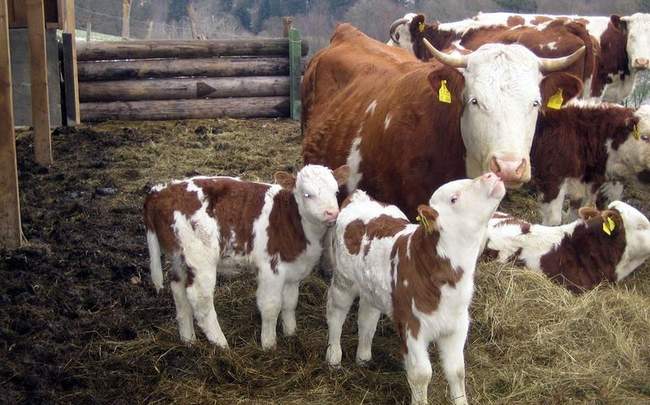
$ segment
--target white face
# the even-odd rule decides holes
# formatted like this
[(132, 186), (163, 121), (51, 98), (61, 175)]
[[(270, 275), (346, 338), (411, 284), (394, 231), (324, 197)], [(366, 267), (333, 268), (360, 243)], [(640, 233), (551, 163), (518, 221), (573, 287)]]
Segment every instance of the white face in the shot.
[(499, 174), (508, 186), (517, 186), (530, 180), (530, 160), (529, 156), (541, 101), (540, 84), (542, 77), (538, 59), (531, 51), (520, 45), (487, 44), (480, 47), (469, 56), (467, 67), (463, 73), (465, 78), (464, 98), (465, 106), (461, 118), (461, 129), (463, 140), (467, 150), (467, 176), (474, 177), (491, 170)]
[(437, 221), (442, 229), (455, 229), (464, 233), (470, 234), (478, 229), (485, 228), (488, 222), (505, 194), (505, 185), (493, 172), (489, 172), (472, 180), (468, 179), (458, 180), (447, 183), (438, 188), (433, 194), (428, 204), (440, 214)]
[(413, 46), (409, 27), (411, 22), (417, 15), (413, 13), (407, 13), (403, 18), (407, 19), (407, 22), (398, 26), (395, 30), (393, 35), (397, 41), (397, 43), (391, 39), (389, 40), (388, 45), (389, 45), (405, 49), (412, 53), (413, 53)]
[(337, 198), (337, 194), (339, 187), (335, 178), (332, 172), (329, 168), (318, 165), (308, 165), (299, 171), (296, 177), (296, 184), (293, 192), (296, 199), (301, 216), (311, 222), (318, 224), (328, 223), (329, 224), (334, 223), (338, 215), (339, 209)]
[(630, 69), (635, 70), (650, 69), (650, 14), (637, 13), (621, 18), (627, 25), (627, 44), (626, 49), (628, 56)]
[(620, 213), (624, 223), (627, 247), (627, 251), (631, 260), (643, 260), (650, 256), (650, 221), (639, 211), (635, 208), (621, 201), (615, 201), (609, 204), (608, 208), (615, 209)]
[(650, 170), (650, 104), (639, 108), (634, 114), (639, 118), (639, 122), (637, 126), (639, 134), (639, 140), (630, 134), (625, 142), (620, 145), (616, 151), (609, 151), (611, 163), (608, 161), (608, 167), (614, 176), (625, 177), (633, 176), (645, 170)]

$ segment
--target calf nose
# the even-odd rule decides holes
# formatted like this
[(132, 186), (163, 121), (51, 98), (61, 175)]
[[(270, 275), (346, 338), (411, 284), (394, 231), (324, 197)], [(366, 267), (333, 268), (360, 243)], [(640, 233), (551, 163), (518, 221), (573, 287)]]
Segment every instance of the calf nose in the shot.
[(337, 209), (328, 209), (324, 211), (325, 219), (328, 222), (333, 222), (336, 220), (339, 213), (339, 210)]
[(517, 160), (511, 159), (501, 159), (493, 157), (490, 163), (490, 169), (505, 182), (510, 183), (521, 183), (526, 172), (527, 163), (526, 159)]
[(648, 58), (636, 58), (634, 61), (633, 67), (639, 69), (647, 69), (649, 66), (650, 62)]

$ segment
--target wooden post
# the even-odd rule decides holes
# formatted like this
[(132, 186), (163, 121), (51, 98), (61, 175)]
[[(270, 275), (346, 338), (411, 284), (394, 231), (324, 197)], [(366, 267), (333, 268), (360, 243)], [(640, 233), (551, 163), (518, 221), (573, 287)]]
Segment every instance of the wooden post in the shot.
[[(64, 0), (64, 8), (63, 33), (69, 34), (67, 40), (63, 37), (64, 60), (63, 63), (64, 68), (65, 98), (67, 117), (64, 117), (66, 126), (73, 126), (80, 123), (79, 91), (76, 40), (75, 0)], [(89, 38), (89, 33), (91, 29), (91, 23), (88, 21), (87, 30), (87, 35)]]
[(286, 17), (282, 17), (283, 27), (283, 36), (284, 38), (288, 38), (290, 29), (292, 28), (293, 18), (289, 16), (284, 16)]
[(92, 25), (90, 21), (88, 21), (86, 25), (86, 42), (91, 42), (91, 29)]
[(289, 31), (289, 43), (290, 87), (290, 117), (295, 120), (300, 120), (301, 107), (300, 94), (301, 68), (301, 41), (299, 31), (292, 27)]
[(52, 164), (52, 158), (50, 124), (48, 92), (47, 64), (44, 11), (44, 0), (25, 0), (27, 9), (28, 35), (30, 51), (31, 73), (31, 90), (32, 122), (34, 129), (34, 138), (35, 160), (39, 165), (48, 166)]
[(130, 18), (131, 4), (131, 0), (122, 0), (122, 29), (121, 36), (126, 39), (128, 39), (130, 35)]
[(0, 0), (0, 118), (0, 167), (0, 248), (6, 248), (11, 249), (21, 247), (21, 230), (20, 209), (16, 157), (13, 112), (11, 70), (8, 29), (8, 9), (6, 0)]

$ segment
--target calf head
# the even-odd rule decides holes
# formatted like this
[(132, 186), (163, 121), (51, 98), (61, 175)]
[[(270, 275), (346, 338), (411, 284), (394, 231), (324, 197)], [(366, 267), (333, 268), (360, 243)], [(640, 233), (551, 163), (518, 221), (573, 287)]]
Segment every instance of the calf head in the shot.
[(620, 144), (616, 150), (609, 150), (608, 165), (608, 174), (618, 177), (631, 177), (650, 170), (650, 106), (641, 106), (633, 115), (624, 121), (623, 126), (620, 130), (626, 134), (625, 140)]
[(419, 22), (424, 20), (424, 16), (420, 14), (408, 13), (403, 17), (396, 20), (391, 24), (389, 32), (390, 40), (388, 41), (388, 45), (402, 48), (413, 52), (413, 39), (411, 35), (412, 25), (417, 25), (416, 18)]
[[(551, 98), (561, 104), (576, 96), (583, 88), (579, 79), (565, 72), (558, 72), (581, 58), (585, 51), (584, 47), (568, 56), (560, 58), (539, 58), (522, 45), (487, 44), (466, 55), (453, 55), (440, 52), (425, 39), (424, 43), (437, 60), (447, 65), (461, 70), (465, 84), (462, 94), (457, 95), (463, 104), (460, 125), (463, 141), (467, 151), (466, 170), (469, 177), (474, 177), (488, 171), (493, 171), (504, 181), (507, 187), (515, 188), (531, 179), (530, 152), (538, 113), (547, 106)], [(432, 83), (435, 95), (439, 93), (438, 83)]]
[(500, 178), (493, 173), (488, 172), (472, 180), (468, 179), (457, 180), (444, 184), (435, 191), (429, 201), (429, 206), (420, 206), (418, 210), (421, 220), (423, 216), (433, 220), (428, 223), (434, 222), (436, 229), (442, 232), (450, 232), (456, 234), (476, 237), (477, 233), (485, 229), (489, 220), (492, 216), (505, 194), (505, 187)]
[(332, 171), (326, 167), (318, 165), (305, 165), (294, 178), (292, 174), (285, 172), (277, 172), (274, 177), (277, 184), (292, 192), (296, 201), (300, 215), (309, 222), (317, 225), (326, 224), (334, 224), (339, 212), (337, 197), (339, 186), (346, 183), (350, 170), (346, 164)]
[[(636, 13), (635, 14), (618, 18), (617, 16), (612, 16), (612, 23), (619, 26), (627, 35), (627, 40), (626, 49), (628, 60), (630, 70), (646, 70), (650, 68), (650, 14)], [(614, 23), (617, 19), (618, 24)]]

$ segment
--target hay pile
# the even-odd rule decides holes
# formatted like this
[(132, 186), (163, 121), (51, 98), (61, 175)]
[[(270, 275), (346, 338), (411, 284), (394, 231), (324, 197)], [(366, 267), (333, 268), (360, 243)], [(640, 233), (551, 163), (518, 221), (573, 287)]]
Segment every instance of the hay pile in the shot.
[[(15, 252), (0, 252), (0, 363), (7, 365), (0, 370), (0, 403), (32, 402), (196, 403), (377, 404), (408, 403), (409, 392), (402, 366), (396, 336), (389, 320), (381, 318), (373, 348), (373, 361), (365, 367), (355, 366), (356, 330), (355, 306), (344, 327), (342, 369), (331, 370), (324, 362), (327, 329), (323, 310), (328, 282), (315, 273), (301, 286), (297, 337), (286, 338), (279, 332), (278, 349), (268, 353), (259, 347), (260, 320), (255, 307), (255, 276), (247, 274), (219, 280), (215, 301), (217, 313), (232, 350), (222, 351), (211, 347), (197, 328), (198, 343), (189, 348), (179, 342), (170, 289), (157, 296), (149, 282), (141, 208), (146, 189), (160, 181), (196, 174), (228, 174), (269, 181), (274, 170), (299, 167), (300, 136), (298, 123), (280, 120), (215, 120), (153, 123), (110, 123), (59, 134), (53, 138), (57, 165), (47, 172), (32, 168), (30, 133), (20, 134), (19, 143), (23, 215), (30, 246)], [(466, 349), (467, 387), (471, 403), (649, 403), (650, 395), (650, 265), (646, 265), (618, 286), (605, 286), (578, 297), (537, 274), (507, 265), (481, 263), (478, 269), (470, 332)], [(526, 191), (509, 194), (502, 207), (532, 220), (536, 215), (532, 201)], [(446, 385), (435, 351), (431, 348), (434, 375), (429, 391), (431, 404), (447, 404)], [(629, 194), (647, 214), (648, 191), (634, 188)], [(116, 195), (98, 196), (97, 187), (114, 187)]]

